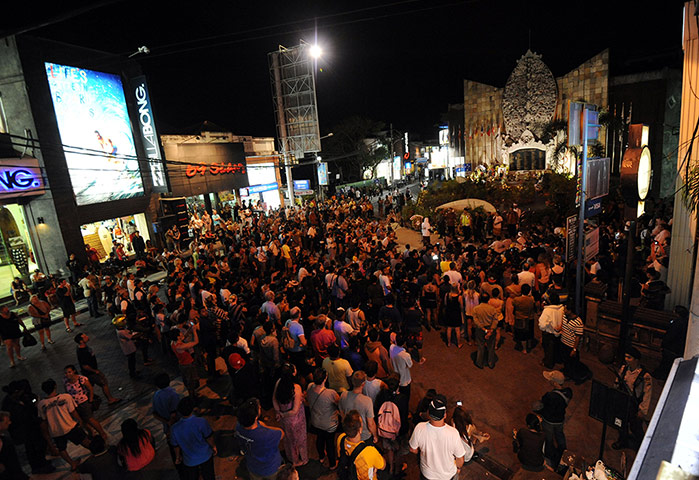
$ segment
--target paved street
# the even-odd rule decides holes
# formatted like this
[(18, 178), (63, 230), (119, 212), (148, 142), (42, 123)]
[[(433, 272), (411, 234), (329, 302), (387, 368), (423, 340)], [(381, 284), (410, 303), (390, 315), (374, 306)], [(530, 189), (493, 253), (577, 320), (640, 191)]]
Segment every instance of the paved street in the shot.
[[(446, 347), (439, 332), (426, 333), (423, 352), (428, 362), (413, 367), (412, 410), (427, 389), (434, 388), (448, 397), (451, 409), (459, 399), (470, 410), (479, 429), (492, 435), (490, 441), (482, 445), (483, 461), (466, 465), (462, 479), (509, 478), (520, 468), (512, 450), (511, 433), (513, 428), (521, 428), (533, 403), (550, 388), (542, 375), (541, 359), (543, 355), (540, 347), (528, 355), (513, 350), (511, 337), (507, 337), (504, 345), (498, 352), (499, 360), (494, 370), (476, 368), (469, 357), (476, 347), (465, 345), (461, 350)], [(149, 469), (149, 478), (161, 478), (174, 472), (159, 426), (152, 419), (149, 412), (153, 377), (161, 368), (176, 376), (177, 369), (171, 359), (165, 359), (156, 347), (152, 349), (152, 355), (157, 361), (154, 366), (143, 368), (139, 352), (138, 365), (143, 374), (142, 379), (134, 381), (128, 377), (125, 358), (118, 346), (114, 329), (108, 318), (90, 319), (86, 312), (77, 317), (85, 325), (77, 330), (88, 334), (101, 368), (108, 377), (114, 395), (124, 401), (112, 408), (103, 405), (97, 415), (103, 422), (113, 445), (120, 438), (119, 427), (122, 420), (129, 417), (137, 418), (140, 425), (151, 429), (158, 440), (158, 459)], [(63, 366), (76, 362), (74, 336), (65, 332), (61, 322), (51, 327), (56, 343), (41, 353), (39, 346), (22, 349), (27, 359), (10, 370), (5, 360), (0, 361), (0, 384), (4, 385), (13, 379), (29, 378), (35, 392), (40, 393), (40, 383), (49, 376), (60, 382)], [(226, 391), (225, 379), (217, 385), (203, 387), (201, 391), (211, 401), (205, 401), (206, 416), (216, 431), (219, 456), (216, 460), (217, 474), (222, 478), (234, 478), (238, 475), (246, 476), (233, 447), (232, 435), (235, 419), (227, 402), (220, 401), (220, 393)], [(598, 458), (602, 425), (588, 416), (591, 381), (580, 386), (570, 385), (575, 395), (568, 408), (568, 420), (565, 428), (569, 450), (593, 462)], [(612, 383), (614, 375), (589, 352), (583, 352), (583, 361), (593, 370), (596, 379), (608, 384)], [(622, 469), (622, 455), (609, 447), (618, 434), (610, 428), (604, 458), (613, 468)], [(316, 461), (312, 461), (300, 470), (301, 478), (335, 478)], [(420, 233), (400, 227), (398, 231), (399, 244), (419, 245)], [(67, 478), (71, 475), (59, 458), (53, 462), (60, 470), (56, 474), (33, 477), (43, 479)], [(417, 479), (419, 475), (416, 456), (408, 454), (404, 457), (409, 466), (408, 479)], [(72, 447), (71, 454), (85, 459), (88, 452), (81, 447)], [(309, 440), (310, 457), (315, 458), (314, 441)], [(520, 472), (516, 478), (542, 478)], [(654, 398), (660, 394), (661, 385), (655, 384)], [(267, 412), (269, 422), (274, 424), (272, 412)], [(633, 458), (629, 457), (625, 462), (630, 466)], [(178, 380), (178, 390), (184, 391)]]

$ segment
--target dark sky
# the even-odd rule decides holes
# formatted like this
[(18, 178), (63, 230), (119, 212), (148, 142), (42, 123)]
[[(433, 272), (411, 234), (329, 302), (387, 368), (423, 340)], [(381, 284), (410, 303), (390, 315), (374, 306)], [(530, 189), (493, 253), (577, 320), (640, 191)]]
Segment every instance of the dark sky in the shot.
[(226, 1), (173, 2), (124, 0), (96, 2), (102, 6), (36, 29), (60, 15), (75, 14), (77, 2), (65, 1), (49, 6), (30, 1), (18, 5), (24, 12), (0, 23), (0, 34), (25, 26), (32, 35), (126, 55), (146, 44), (152, 53), (136, 57), (147, 76), (161, 133), (175, 133), (209, 120), (238, 134), (272, 137), (275, 131), (267, 53), (281, 45), (294, 46), (302, 39), (312, 43), (316, 34), (325, 52), (316, 75), (321, 135), (332, 131), (332, 126), (349, 115), (361, 114), (429, 138), (436, 135), (435, 126), (449, 103), (463, 102), (462, 84), (465, 78), (503, 87), (516, 62), (529, 48), (540, 54), (556, 76), (562, 75), (605, 48), (611, 48), (612, 74), (639, 71), (672, 64), (681, 68), (682, 1), (623, 2), (615, 0), (574, 2), (546, 1), (436, 0), (378, 1)]

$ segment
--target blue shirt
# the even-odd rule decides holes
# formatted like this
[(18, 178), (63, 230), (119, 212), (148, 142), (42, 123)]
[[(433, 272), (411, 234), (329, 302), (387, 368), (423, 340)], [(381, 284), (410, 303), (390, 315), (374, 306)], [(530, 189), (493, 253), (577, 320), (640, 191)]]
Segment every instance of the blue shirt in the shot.
[(180, 447), (182, 451), (183, 463), (190, 467), (199, 465), (207, 461), (212, 455), (212, 450), (206, 440), (213, 432), (207, 421), (201, 417), (191, 416), (181, 419), (172, 426), (171, 443), (173, 446)]
[(258, 427), (253, 429), (247, 429), (238, 424), (236, 426), (236, 436), (240, 439), (242, 447), (244, 448), (247, 467), (250, 473), (260, 477), (265, 477), (270, 476), (276, 473), (282, 463), (282, 458), (279, 449), (279, 445), (282, 435), (280, 430), (268, 428), (258, 423)]
[[(162, 417), (168, 419), (171, 417), (172, 413), (177, 411), (177, 406), (180, 400), (180, 397), (172, 387), (166, 387), (166, 388), (158, 390), (154, 394), (152, 402), (153, 406), (153, 412)], [(165, 432), (166, 434), (169, 429), (169, 424), (163, 424)]]
[(290, 349), (290, 352), (300, 352), (304, 350), (304, 348), (300, 340), (299, 336), (305, 336), (304, 330), (302, 325), (297, 321), (289, 319), (285, 325), (289, 328), (289, 332), (294, 341), (295, 347)]

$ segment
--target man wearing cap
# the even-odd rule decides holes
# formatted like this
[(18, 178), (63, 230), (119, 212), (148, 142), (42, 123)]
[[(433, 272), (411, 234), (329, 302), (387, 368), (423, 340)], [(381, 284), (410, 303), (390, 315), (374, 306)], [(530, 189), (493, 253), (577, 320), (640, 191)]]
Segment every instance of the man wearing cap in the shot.
[(562, 388), (565, 378), (562, 372), (554, 370), (555, 371), (543, 371), (544, 378), (553, 386), (553, 390), (543, 395), (535, 411), (541, 415), (542, 419), (542, 428), (544, 432), (546, 440), (544, 453), (551, 466), (556, 470), (562, 454), (567, 448), (566, 438), (564, 432), (564, 426), (566, 409), (573, 395), (571, 388)]
[(233, 352), (228, 355), (226, 359), (229, 373), (232, 383), (229, 398), (231, 405), (237, 405), (242, 403), (245, 399), (258, 394), (258, 377), (256, 369), (252, 362), (246, 361), (244, 357), (238, 352)]
[[(637, 448), (644, 437), (644, 421), (648, 419), (650, 403), (652, 395), (652, 379), (650, 374), (641, 364), (641, 352), (634, 347), (628, 347), (624, 359), (624, 365), (620, 368), (616, 385), (632, 396), (631, 408), (629, 412), (628, 421), (619, 431), (619, 440), (611, 445), (615, 449), (632, 447)], [(619, 382), (623, 378), (623, 383)]]
[(447, 405), (446, 398), (442, 395), (437, 395), (430, 403), (428, 407), (429, 422), (419, 422), (415, 427), (409, 442), (410, 451), (416, 454), (420, 451), (420, 464), (421, 478), (432, 480), (445, 480), (456, 479), (464, 463), (465, 451), (459, 432), (452, 426), (445, 423)]

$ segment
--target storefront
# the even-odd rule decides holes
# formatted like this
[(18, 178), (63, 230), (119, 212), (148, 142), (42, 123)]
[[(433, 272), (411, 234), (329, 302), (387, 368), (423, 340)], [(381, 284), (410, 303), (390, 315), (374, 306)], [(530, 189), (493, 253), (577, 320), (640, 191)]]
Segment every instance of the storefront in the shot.
[(131, 255), (135, 254), (131, 241), (134, 233), (138, 231), (140, 236), (146, 241), (150, 240), (150, 236), (146, 216), (142, 213), (94, 222), (87, 224), (81, 225), (81, 232), (84, 242), (97, 250), (100, 257), (100, 261), (104, 261), (108, 258), (113, 246), (113, 240), (124, 246), (124, 251), (127, 255)]
[[(37, 269), (42, 269), (39, 252), (35, 249), (35, 243), (29, 228), (32, 209), (31, 202), (33, 198), (44, 193), (44, 183), (37, 159), (25, 157), (0, 159), (0, 298), (5, 298), (11, 295), (10, 285), (14, 277), (20, 277), (29, 285), (29, 275)], [(39, 223), (43, 223), (44, 219), (40, 218)]]
[[(248, 174), (249, 186), (247, 191), (241, 191), (241, 200), (246, 200), (246, 204), (253, 200), (253, 204), (259, 202), (264, 203), (268, 209), (278, 209), (281, 205), (281, 200), (277, 175), (277, 169), (273, 162), (251, 164), (248, 166)], [(242, 195), (245, 193), (249, 194), (246, 196)]]
[[(267, 184), (253, 185), (239, 189), (240, 198), (244, 205), (251, 207), (255, 210), (265, 211), (266, 212), (270, 209), (275, 209), (281, 206), (279, 191), (279, 186), (276, 182)], [(269, 198), (270, 203), (266, 203)]]

